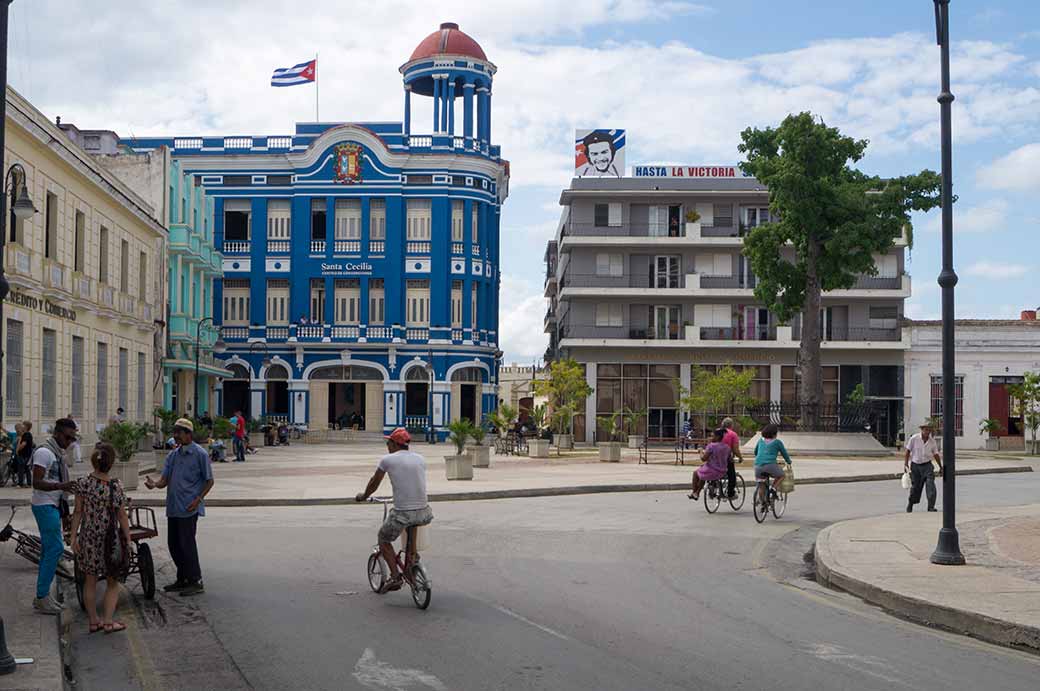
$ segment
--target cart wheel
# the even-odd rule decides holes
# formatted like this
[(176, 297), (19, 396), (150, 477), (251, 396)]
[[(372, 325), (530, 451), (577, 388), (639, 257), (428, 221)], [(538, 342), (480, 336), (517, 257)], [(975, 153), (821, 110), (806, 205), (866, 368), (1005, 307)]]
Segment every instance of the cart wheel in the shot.
[(85, 574), (80, 568), (78, 562), (76, 562), (74, 568), (74, 578), (77, 600), (82, 611), (86, 611), (84, 594), (85, 584)]
[(137, 544), (137, 565), (143, 591), (145, 598), (150, 600), (154, 599), (155, 593), (155, 575), (153, 559), (148, 545), (142, 542)]

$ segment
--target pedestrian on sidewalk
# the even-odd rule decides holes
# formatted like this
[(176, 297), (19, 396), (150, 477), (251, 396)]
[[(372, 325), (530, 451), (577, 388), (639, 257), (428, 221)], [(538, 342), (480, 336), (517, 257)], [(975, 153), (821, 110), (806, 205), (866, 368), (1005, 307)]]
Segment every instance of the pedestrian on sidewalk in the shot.
[(179, 446), (167, 456), (161, 478), (156, 482), (149, 475), (144, 479), (147, 489), (167, 488), (166, 511), (168, 522), (168, 549), (177, 568), (176, 581), (164, 587), (164, 592), (179, 592), (181, 596), (190, 596), (204, 592), (196, 539), (198, 518), (205, 515), (204, 499), (214, 485), (211, 463), (207, 452), (193, 440), (194, 430), (192, 421), (182, 418), (176, 421), (173, 432)]
[(42, 545), (42, 553), (39, 561), (36, 594), (33, 604), (34, 609), (43, 614), (59, 614), (62, 608), (49, 596), (58, 564), (64, 550), (64, 542), (62, 532), (62, 521), (68, 514), (68, 505), (64, 493), (75, 491), (75, 483), (70, 481), (66, 461), (66, 451), (75, 438), (75, 423), (71, 420), (63, 418), (56, 421), (52, 437), (43, 445), (37, 448), (32, 457), (33, 496), (31, 501), (33, 514), (36, 520)]
[(232, 439), (235, 458), (235, 462), (245, 462), (246, 448), (246, 429), (245, 418), (240, 410), (235, 412), (230, 421), (234, 428)]
[(31, 421), (26, 420), (17, 425), (18, 437), (15, 448), (16, 460), (15, 468), (16, 472), (16, 484), (20, 487), (30, 487), (32, 483), (32, 476), (31, 461), (35, 446), (33, 436), (31, 432), (32, 426)]
[(920, 501), (923, 488), (926, 492), (928, 505), (927, 511), (936, 512), (936, 502), (937, 492), (934, 480), (934, 470), (931, 462), (937, 463), (940, 474), (944, 471), (941, 459), (931, 423), (926, 421), (920, 425), (920, 432), (911, 436), (905, 447), (904, 472), (909, 471), (911, 476), (911, 487), (906, 510), (909, 514)]
[[(113, 619), (117, 605), (120, 587), (119, 578), (125, 573), (130, 541), (130, 528), (125, 503), (124, 491), (118, 479), (110, 478), (108, 474), (116, 460), (116, 452), (111, 444), (98, 441), (90, 458), (94, 470), (91, 474), (76, 481), (76, 500), (72, 523), (72, 549), (77, 559), (77, 565), (85, 577), (83, 597), (89, 620), (89, 634), (103, 630), (107, 634), (126, 630), (126, 624)], [(103, 617), (98, 616), (96, 605), (96, 591), (99, 578), (106, 578), (106, 589), (103, 602)], [(118, 559), (113, 558), (114, 547), (118, 547)]]
[(731, 417), (725, 417), (722, 421), (721, 426), (724, 431), (723, 442), (732, 450), (728, 460), (727, 477), (727, 494), (730, 499), (735, 498), (736, 479), (735, 458), (737, 462), (742, 463), (743, 459), (740, 447), (740, 441), (738, 433), (734, 428), (735, 424)]

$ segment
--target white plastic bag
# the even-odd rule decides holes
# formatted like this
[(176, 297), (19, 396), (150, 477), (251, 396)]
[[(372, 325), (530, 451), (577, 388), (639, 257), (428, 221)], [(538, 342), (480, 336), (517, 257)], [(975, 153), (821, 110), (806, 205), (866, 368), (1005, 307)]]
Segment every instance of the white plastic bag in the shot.
[(904, 471), (901, 478), (901, 483), (902, 489), (907, 490), (911, 489), (911, 480), (909, 471)]

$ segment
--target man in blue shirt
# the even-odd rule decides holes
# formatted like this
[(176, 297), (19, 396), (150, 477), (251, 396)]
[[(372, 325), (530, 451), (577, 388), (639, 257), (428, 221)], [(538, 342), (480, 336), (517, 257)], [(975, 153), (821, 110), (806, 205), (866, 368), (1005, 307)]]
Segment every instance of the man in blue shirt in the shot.
[(193, 441), (193, 423), (189, 420), (182, 418), (176, 421), (173, 434), (178, 446), (167, 456), (161, 479), (156, 483), (149, 475), (144, 479), (147, 489), (167, 488), (166, 511), (168, 522), (168, 547), (177, 569), (177, 577), (175, 582), (164, 587), (165, 592), (179, 592), (181, 596), (197, 595), (204, 591), (196, 539), (197, 522), (199, 517), (205, 515), (204, 498), (212, 488), (214, 483), (209, 456), (204, 449)]

